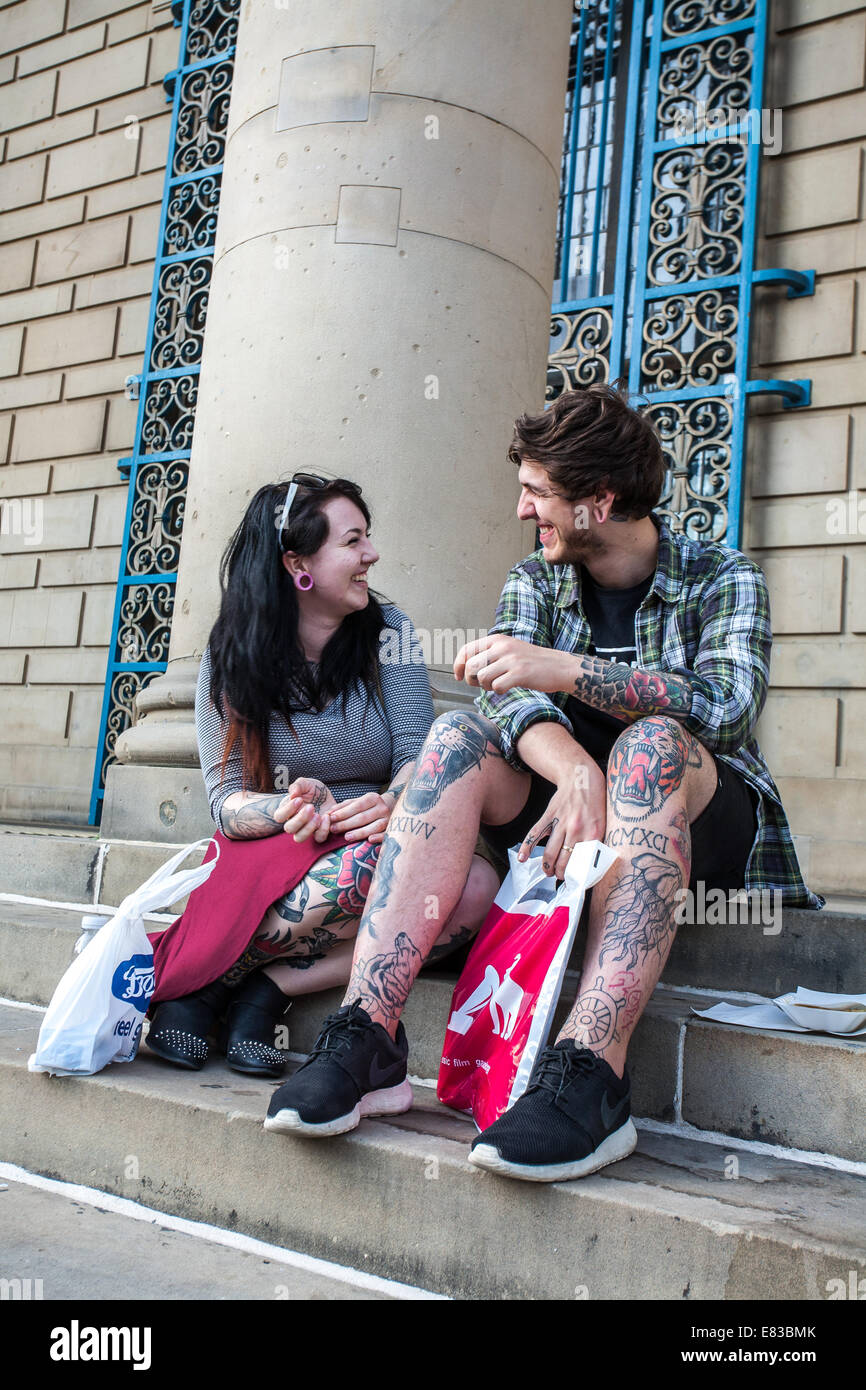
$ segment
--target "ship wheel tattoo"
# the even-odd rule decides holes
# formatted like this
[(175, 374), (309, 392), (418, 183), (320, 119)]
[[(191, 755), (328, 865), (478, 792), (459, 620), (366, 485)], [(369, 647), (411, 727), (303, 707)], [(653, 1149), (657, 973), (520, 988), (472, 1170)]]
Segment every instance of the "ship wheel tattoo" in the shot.
[(593, 987), (583, 992), (575, 1003), (570, 1029), (577, 1043), (589, 1048), (602, 1050), (617, 1037), (616, 1027), (619, 1010), (625, 1005), (625, 999), (616, 1000), (604, 987), (604, 976), (599, 974)]

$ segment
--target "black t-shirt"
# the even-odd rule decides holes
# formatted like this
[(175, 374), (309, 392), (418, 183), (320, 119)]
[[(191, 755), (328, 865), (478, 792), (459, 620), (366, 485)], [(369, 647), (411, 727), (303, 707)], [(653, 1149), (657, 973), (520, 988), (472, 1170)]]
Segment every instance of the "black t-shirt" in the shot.
[[(635, 615), (641, 603), (653, 585), (654, 573), (629, 588), (610, 589), (598, 585), (585, 566), (581, 566), (580, 574), (583, 609), (591, 630), (591, 639), (586, 654), (622, 664), (636, 665)], [(614, 740), (628, 726), (624, 721), (569, 697), (566, 706), (566, 712), (574, 727), (575, 737), (591, 756), (604, 763)]]

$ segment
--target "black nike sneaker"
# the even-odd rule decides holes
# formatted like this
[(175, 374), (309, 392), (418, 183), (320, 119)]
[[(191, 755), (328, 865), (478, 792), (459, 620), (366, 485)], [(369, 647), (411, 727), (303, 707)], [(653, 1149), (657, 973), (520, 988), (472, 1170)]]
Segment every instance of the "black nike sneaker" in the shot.
[(501, 1175), (533, 1181), (565, 1181), (584, 1176), (629, 1155), (637, 1144), (637, 1134), (630, 1116), (630, 1081), (626, 1070), (621, 1081), (603, 1059), (569, 1039), (547, 1048), (540, 1054), (530, 1086), (514, 1105), (474, 1140), (468, 1161), (476, 1166)]
[(327, 1017), (312, 1052), (291, 1078), (274, 1092), (264, 1124), (266, 1130), (316, 1137), (329, 1137), (353, 1130), (364, 1116), (405, 1113), (412, 1106), (413, 1094), (407, 1078), (408, 1042), (401, 1022), (394, 1042), (381, 1024), (375, 1024), (357, 1001)]

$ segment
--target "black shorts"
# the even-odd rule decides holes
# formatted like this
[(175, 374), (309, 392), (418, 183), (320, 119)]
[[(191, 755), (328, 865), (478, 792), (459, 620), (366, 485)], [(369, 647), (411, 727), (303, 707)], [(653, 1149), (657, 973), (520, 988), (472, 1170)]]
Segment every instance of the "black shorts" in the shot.
[[(712, 887), (728, 891), (744, 887), (746, 865), (757, 835), (757, 794), (739, 774), (721, 759), (714, 759), (717, 773), (717, 786), (711, 801), (691, 825), (692, 861), (690, 888), (695, 891), (697, 882), (703, 881), (707, 891)], [(557, 788), (533, 772), (529, 796), (522, 812), (507, 824), (498, 826), (482, 824), (480, 828), (483, 838), (498, 857), (507, 864), (507, 849), (518, 846), (542, 815)]]

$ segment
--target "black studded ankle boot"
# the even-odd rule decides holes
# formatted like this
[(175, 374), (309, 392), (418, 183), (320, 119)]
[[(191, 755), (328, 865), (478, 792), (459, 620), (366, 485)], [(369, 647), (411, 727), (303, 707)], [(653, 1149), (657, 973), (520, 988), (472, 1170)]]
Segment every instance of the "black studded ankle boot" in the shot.
[(158, 1056), (176, 1065), (189, 1069), (200, 1070), (204, 1065), (209, 1053), (208, 1036), (215, 1036), (219, 1018), (232, 996), (232, 990), (218, 980), (189, 995), (160, 1003), (154, 1013), (146, 1040), (147, 1047)]
[(238, 1072), (256, 1076), (279, 1077), (284, 1071), (286, 1049), (275, 1046), (275, 1027), (288, 1011), (292, 1002), (268, 976), (258, 971), (249, 976), (239, 988), (235, 990), (227, 1011), (225, 1029), (225, 1054), (229, 1067)]

